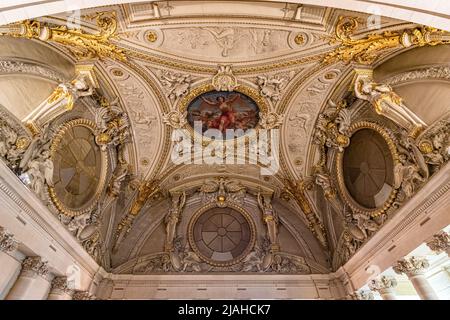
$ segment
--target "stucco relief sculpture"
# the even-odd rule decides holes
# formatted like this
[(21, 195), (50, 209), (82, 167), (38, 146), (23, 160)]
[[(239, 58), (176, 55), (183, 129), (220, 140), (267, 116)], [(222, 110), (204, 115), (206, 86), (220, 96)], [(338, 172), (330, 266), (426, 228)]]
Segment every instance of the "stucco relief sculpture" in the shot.
[(106, 98), (100, 98), (100, 106), (95, 111), (95, 120), (97, 132), (96, 133), (96, 142), (104, 151), (109, 146), (118, 147), (122, 147), (127, 141), (129, 137), (129, 119), (127, 114), (118, 106), (118, 97), (110, 103)]
[(289, 31), (262, 28), (242, 27), (238, 27), (229, 24), (223, 27), (213, 26), (207, 26), (196, 28), (168, 28), (164, 30), (165, 36), (178, 40), (176, 41), (164, 41), (162, 47), (166, 50), (182, 52), (195, 56), (204, 55), (203, 51), (206, 47), (210, 51), (206, 57), (225, 58), (247, 57), (255, 55), (269, 54), (279, 50), (288, 49), (287, 39), (289, 35)]
[(263, 215), (263, 219), (266, 224), (267, 228), (267, 234), (270, 241), (272, 251), (279, 251), (278, 236), (278, 218), (272, 206), (271, 201), (271, 195), (258, 193), (257, 198), (259, 207)]
[(225, 207), (227, 204), (227, 202), (241, 203), (246, 193), (246, 187), (242, 185), (239, 181), (235, 180), (229, 180), (228, 178), (220, 177), (221, 178), (206, 180), (204, 183), (199, 189), (199, 191), (202, 196), (204, 203), (214, 202), (220, 207)]
[(166, 233), (165, 250), (169, 252), (173, 250), (174, 242), (176, 234), (176, 228), (186, 201), (186, 195), (184, 191), (180, 193), (176, 193), (172, 194), (172, 200), (171, 207), (167, 213), (165, 217), (166, 229)]
[(399, 189), (400, 187), (403, 194), (401, 198), (405, 199), (410, 198), (417, 191), (417, 187), (425, 182), (429, 177), (429, 169), (422, 154), (413, 139), (405, 134), (401, 134), (398, 145), (399, 153), (399, 161), (394, 168), (394, 188)]
[(49, 125), (42, 131), (42, 133), (34, 137), (22, 158), (18, 167), (22, 170), (21, 176), (35, 194), (42, 200), (46, 202), (48, 200), (46, 187), (53, 187), (53, 173), (54, 167), (53, 162), (50, 157), (50, 148), (52, 132)]
[(79, 73), (76, 78), (69, 82), (60, 83), (54, 91), (49, 97), (46, 102), (50, 105), (54, 107), (57, 105), (64, 105), (65, 109), (69, 111), (73, 109), (75, 101), (82, 97), (91, 96), (94, 92), (94, 88), (90, 82), (85, 74)]
[(262, 75), (257, 77), (257, 84), (260, 90), (260, 94), (264, 97), (271, 99), (273, 103), (277, 102), (281, 99), (285, 89), (289, 82), (295, 75), (295, 71), (292, 71), (288, 73), (284, 73), (268, 76), (270, 75)]
[(21, 134), (16, 132), (6, 119), (4, 118), (0, 120), (0, 158), (14, 171), (18, 171), (20, 161), (24, 153), (30, 142), (30, 138)]
[(425, 131), (422, 135), (419, 136), (417, 144), (424, 157), (426, 162), (430, 167), (432, 173), (438, 170), (446, 163), (450, 160), (450, 119), (447, 117), (441, 120), (440, 120), (431, 127)]
[(260, 118), (259, 123), (261, 127), (268, 130), (277, 128), (281, 126), (283, 122), (284, 116), (273, 112), (270, 112), (266, 114), (260, 112)]
[(190, 89), (192, 81), (192, 76), (188, 74), (178, 73), (173, 72), (166, 70), (158, 70), (157, 74), (160, 81), (163, 87), (166, 92), (166, 96), (172, 101), (182, 97), (188, 93)]
[(241, 264), (237, 265), (234, 269), (235, 271), (246, 272), (259, 272), (283, 274), (310, 274), (311, 270), (304, 258), (283, 252), (272, 252), (270, 241), (267, 237), (261, 240), (261, 245), (256, 245), (253, 251), (248, 254)]
[(187, 124), (187, 111), (183, 112), (181, 112), (177, 110), (173, 110), (163, 115), (163, 123), (164, 123), (175, 129), (179, 129), (183, 127)]
[(389, 85), (375, 83), (370, 74), (360, 73), (357, 72), (355, 79), (354, 92), (357, 98), (365, 100), (371, 103), (377, 113), (386, 117), (409, 132), (411, 135), (415, 136), (426, 127), (426, 124), (406, 106), (404, 104), (401, 98), (393, 90)]
[(238, 86), (237, 78), (236, 77), (233, 73), (231, 65), (220, 65), (218, 68), (217, 74), (212, 78), (212, 85), (216, 91), (234, 91)]

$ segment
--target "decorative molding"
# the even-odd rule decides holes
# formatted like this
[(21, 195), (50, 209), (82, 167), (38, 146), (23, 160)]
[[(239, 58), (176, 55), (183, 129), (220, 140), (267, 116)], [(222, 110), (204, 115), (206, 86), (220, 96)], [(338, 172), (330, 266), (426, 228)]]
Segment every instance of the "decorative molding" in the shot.
[(212, 79), (211, 86), (217, 91), (234, 91), (239, 85), (236, 77), (233, 73), (231, 65), (219, 65), (218, 70), (216, 74)]
[(441, 66), (433, 66), (424, 68), (420, 68), (413, 70), (400, 73), (390, 77), (384, 80), (384, 83), (391, 86), (398, 85), (407, 82), (421, 80), (428, 80), (437, 79), (450, 80), (450, 66), (443, 65)]
[(60, 83), (65, 81), (64, 76), (60, 73), (46, 66), (35, 63), (13, 60), (0, 60), (0, 74), (27, 74), (42, 77), (51, 80), (55, 82)]

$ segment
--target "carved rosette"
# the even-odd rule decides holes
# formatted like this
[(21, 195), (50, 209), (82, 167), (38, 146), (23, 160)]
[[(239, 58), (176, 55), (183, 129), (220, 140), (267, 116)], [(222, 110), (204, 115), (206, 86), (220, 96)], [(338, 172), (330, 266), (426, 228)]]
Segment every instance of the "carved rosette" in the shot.
[(405, 273), (408, 277), (410, 276), (423, 275), (426, 271), (426, 270), (430, 265), (427, 259), (422, 257), (417, 257), (413, 256), (409, 258), (404, 258), (398, 261), (397, 261), (396, 265), (393, 266), (393, 270), (397, 273), (400, 274)]
[(28, 272), (36, 274), (40, 276), (45, 277), (48, 275), (49, 271), (48, 266), (48, 262), (46, 261), (42, 261), (42, 258), (38, 256), (35, 256), (31, 257), (27, 257), (22, 263), (22, 272)]
[(437, 234), (436, 234), (428, 241), (426, 243), (429, 248), (437, 254), (439, 254), (443, 252), (447, 252), (448, 255), (450, 251), (450, 236), (447, 232), (443, 231), (442, 231)]
[(18, 246), (19, 242), (15, 240), (13, 234), (9, 233), (7, 230), (2, 227), (0, 227), (0, 251), (5, 252), (5, 253), (12, 252), (18, 248)]
[(370, 283), (368, 285), (371, 291), (376, 291), (380, 292), (380, 293), (393, 288), (397, 286), (397, 280), (392, 276), (380, 276), (382, 277), (376, 279), (372, 279)]

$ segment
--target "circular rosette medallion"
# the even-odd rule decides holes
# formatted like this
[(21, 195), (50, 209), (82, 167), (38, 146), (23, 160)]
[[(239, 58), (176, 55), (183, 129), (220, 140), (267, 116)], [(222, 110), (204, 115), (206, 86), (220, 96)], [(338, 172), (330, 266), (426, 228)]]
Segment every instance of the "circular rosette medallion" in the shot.
[(203, 260), (210, 264), (217, 266), (228, 266), (237, 263), (245, 257), (252, 249), (254, 242), (254, 226), (253, 222), (247, 213), (241, 212), (232, 208), (212, 208), (196, 214), (190, 224), (190, 242), (193, 249)]
[(104, 186), (107, 167), (107, 160), (105, 152), (102, 152), (95, 142), (94, 129), (94, 125), (91, 121), (83, 119), (77, 119), (69, 122), (62, 126), (53, 141), (51, 148), (54, 167), (53, 181), (54, 185), (49, 191), (52, 200), (57, 208), (64, 214), (70, 216), (74, 216), (82, 214), (91, 210), (97, 201)]

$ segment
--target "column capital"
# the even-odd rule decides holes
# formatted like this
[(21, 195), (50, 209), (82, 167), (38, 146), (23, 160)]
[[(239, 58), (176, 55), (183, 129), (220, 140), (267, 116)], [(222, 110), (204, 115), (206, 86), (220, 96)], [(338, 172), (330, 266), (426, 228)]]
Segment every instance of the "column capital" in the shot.
[(63, 292), (70, 295), (73, 295), (74, 291), (69, 285), (66, 276), (58, 276), (53, 279), (51, 283), (51, 290), (54, 291), (58, 291)]
[(94, 296), (90, 295), (88, 291), (83, 291), (76, 290), (73, 294), (73, 300), (96, 300), (96, 298)]
[(372, 279), (368, 285), (371, 291), (378, 291), (378, 292), (386, 290), (391, 289), (397, 286), (397, 280), (392, 276), (386, 276), (384, 275), (376, 279)]
[(406, 257), (398, 261), (397, 261), (396, 265), (393, 266), (393, 270), (397, 273), (400, 274), (404, 273), (408, 276), (413, 276), (417, 275), (424, 274), (426, 270), (430, 265), (427, 259), (423, 257), (419, 257), (413, 256), (408, 258)]
[(438, 254), (442, 253), (443, 252), (448, 252), (450, 248), (450, 236), (447, 232), (443, 231), (442, 231), (432, 236), (433, 237), (426, 242), (426, 245), (433, 251)]
[(4, 228), (0, 226), (0, 251), (7, 253), (17, 250), (19, 243), (17, 240), (15, 240), (14, 236)]
[(30, 257), (26, 257), (23, 261), (22, 264), (22, 271), (25, 272), (31, 272), (43, 277), (47, 276), (49, 272), (48, 266), (48, 262), (46, 261), (42, 261), (42, 258), (39, 256), (34, 256)]
[(374, 300), (374, 296), (372, 292), (368, 291), (360, 290), (361, 291), (356, 291), (352, 294), (351, 295), (352, 300)]

